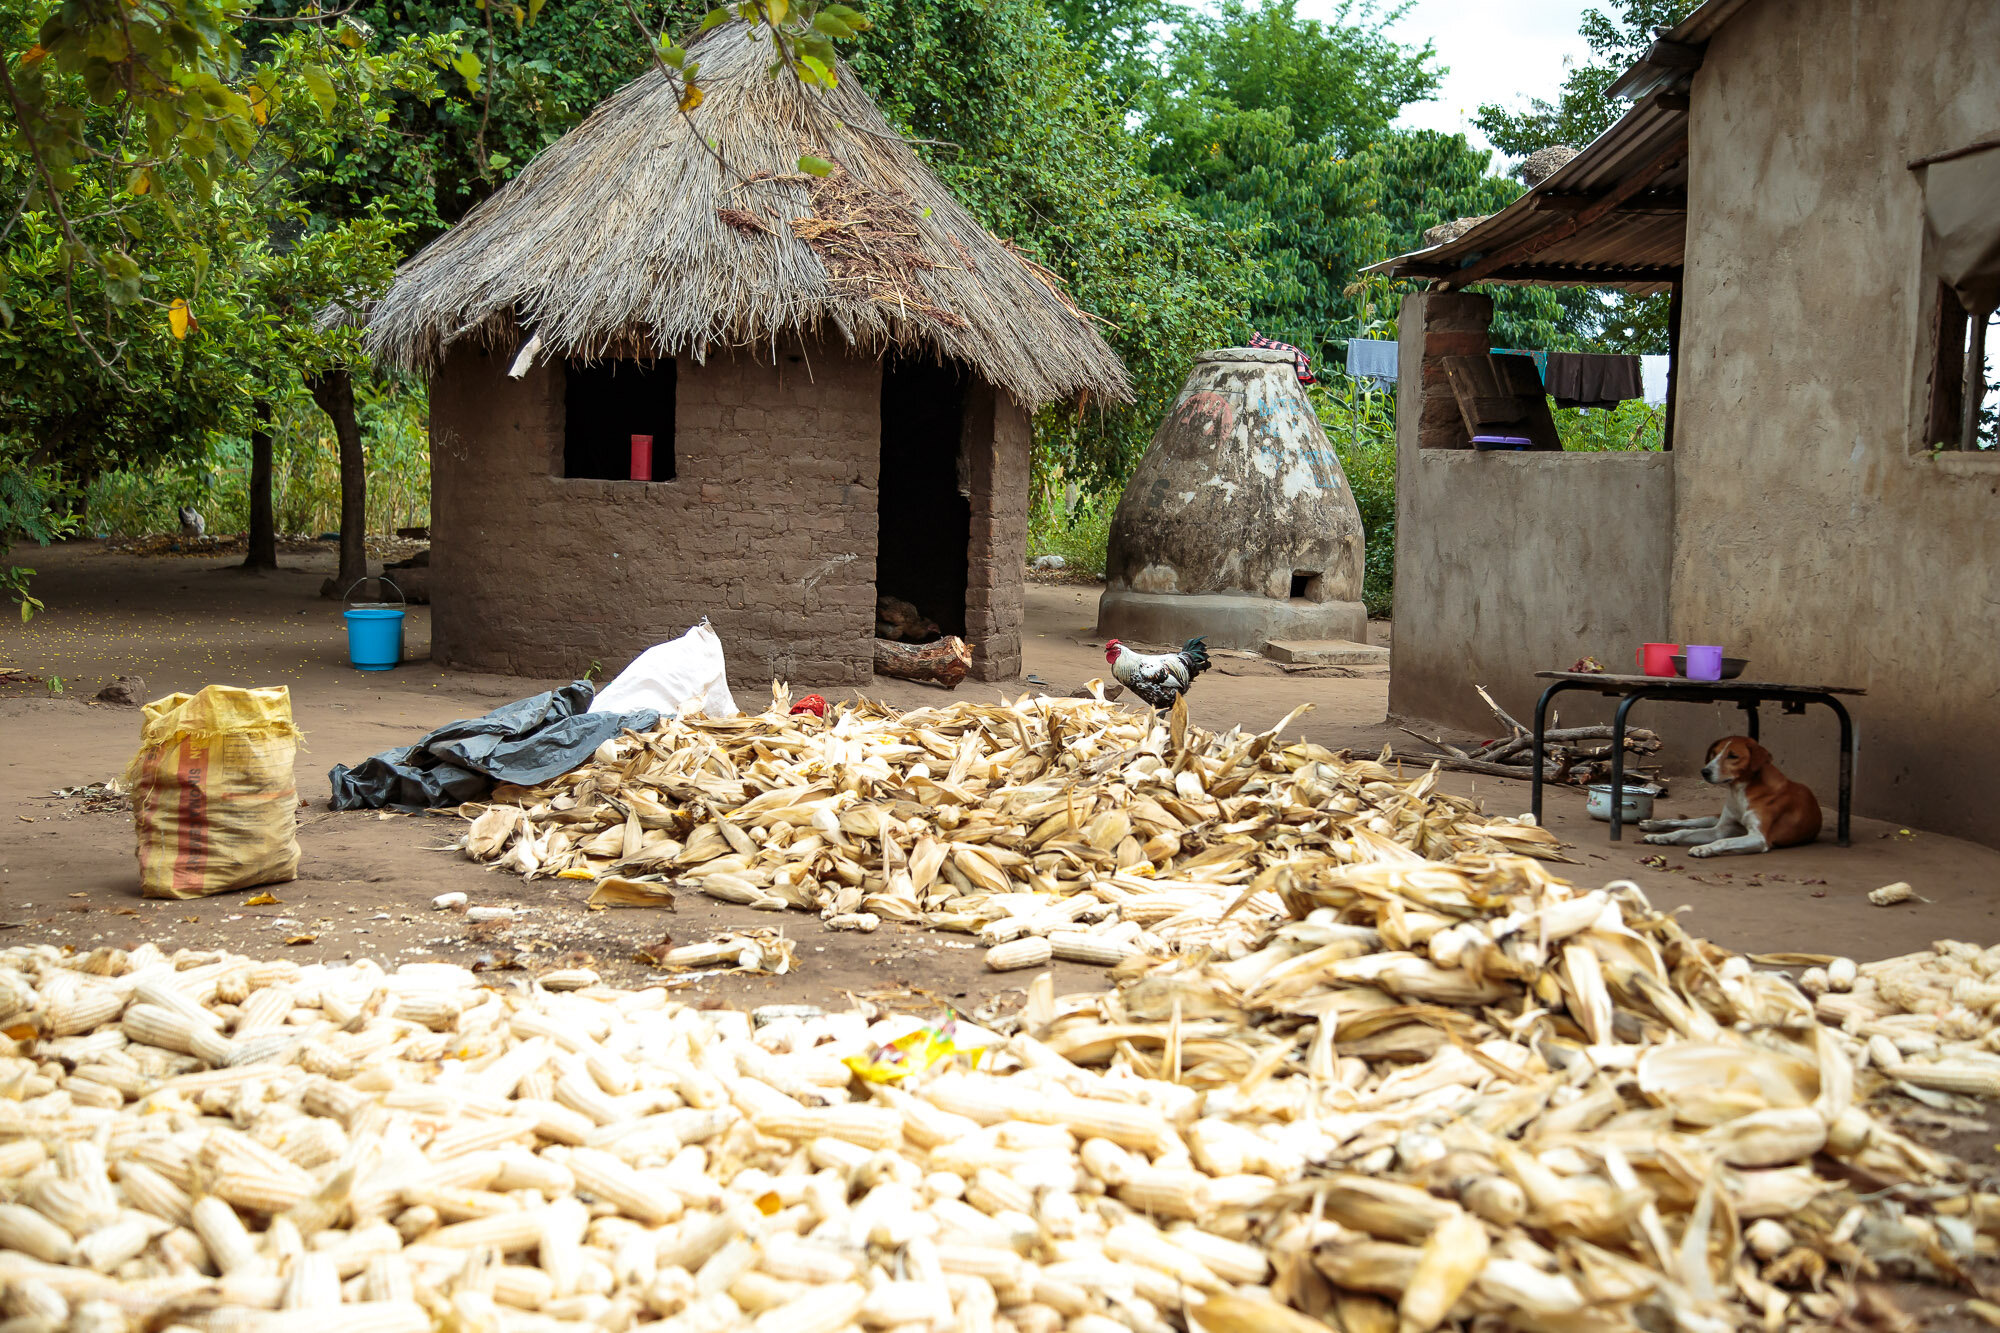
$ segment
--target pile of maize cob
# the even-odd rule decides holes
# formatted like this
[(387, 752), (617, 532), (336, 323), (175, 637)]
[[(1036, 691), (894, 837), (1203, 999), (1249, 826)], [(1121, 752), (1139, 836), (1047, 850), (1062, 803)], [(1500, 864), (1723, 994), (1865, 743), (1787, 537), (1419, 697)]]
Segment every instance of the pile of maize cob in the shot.
[(9, 1333), (270, 1329), (286, 1333), (866, 1331), (1016, 1333), (1339, 1328), (1343, 1331), (1796, 1328), (1883, 1313), (1863, 1280), (1886, 1272), (1950, 1280), (1995, 1249), (2000, 1201), (1897, 1120), (1967, 1114), (1995, 1080), (1990, 1018), (2000, 954), (1954, 945), (1879, 966), (1818, 959), (1817, 1003), (1787, 977), (1690, 938), (1626, 884), (1582, 893), (1518, 855), (1427, 862), (1384, 841), (1368, 860), (1268, 870), (1239, 893), (1245, 931), (1215, 944), (1120, 964), (1116, 990), (1060, 997), (1044, 972), (1013, 1019), (876, 1081), (882, 1047), (905, 1032), (865, 1012), (709, 1011), (654, 990), (488, 983), (453, 965), (295, 965), (216, 953), (18, 948), (0, 953), (0, 1089), (0, 1307)]
[(1467, 852), (1557, 854), (1554, 837), (1526, 822), (1481, 817), (1469, 800), (1436, 790), (1436, 769), (1409, 774), (1281, 738), (1304, 708), (1260, 734), (1210, 733), (1189, 726), (1179, 705), (1169, 721), (1088, 698), (1026, 698), (1004, 706), (962, 702), (905, 713), (864, 701), (837, 706), (827, 719), (790, 713), (782, 685), (764, 714), (726, 719), (674, 718), (605, 743), (590, 763), (537, 789), (501, 788), (489, 801), (463, 809), (472, 822), (461, 844), (468, 857), (532, 876), (599, 880), (597, 905), (644, 905), (649, 884), (670, 901), (669, 879), (735, 904), (816, 911), (831, 928), (871, 930), (886, 921), (977, 934), (995, 971), (1038, 967), (1053, 958), (1100, 965), (1247, 932), (1224, 914), (1243, 886), (1278, 865), (1320, 866), (1391, 853), (1440, 859)]

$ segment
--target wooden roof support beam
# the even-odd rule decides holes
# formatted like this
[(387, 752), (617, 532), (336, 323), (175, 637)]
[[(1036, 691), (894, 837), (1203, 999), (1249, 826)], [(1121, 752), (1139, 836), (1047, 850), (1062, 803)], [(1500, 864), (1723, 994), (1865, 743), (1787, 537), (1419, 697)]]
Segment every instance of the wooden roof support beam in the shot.
[[(1688, 197), (1685, 188), (1644, 189), (1622, 203), (1617, 211), (1625, 213), (1656, 212), (1686, 212)], [(1581, 212), (1597, 202), (1598, 195), (1563, 193), (1538, 193), (1531, 198), (1530, 205), (1534, 211)]]
[(1688, 147), (1684, 132), (1667, 148), (1625, 178), (1595, 202), (1545, 229), (1495, 253), (1483, 257), (1440, 282), (1443, 290), (1459, 289), (1473, 284), (1501, 269), (1515, 264), (1565, 239), (1598, 220), (1638, 193), (1667, 169), (1687, 157)]

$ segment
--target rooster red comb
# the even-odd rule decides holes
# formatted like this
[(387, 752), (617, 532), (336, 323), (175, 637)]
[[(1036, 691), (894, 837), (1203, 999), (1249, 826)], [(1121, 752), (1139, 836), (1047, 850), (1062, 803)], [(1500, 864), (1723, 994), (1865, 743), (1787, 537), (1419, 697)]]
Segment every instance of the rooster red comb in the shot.
[(1107, 641), (1104, 646), (1107, 660), (1114, 661), (1122, 645), (1120, 640), (1114, 638)]
[(810, 713), (824, 720), (827, 705), (825, 700), (821, 695), (813, 694), (804, 697), (796, 702), (790, 709), (790, 714)]

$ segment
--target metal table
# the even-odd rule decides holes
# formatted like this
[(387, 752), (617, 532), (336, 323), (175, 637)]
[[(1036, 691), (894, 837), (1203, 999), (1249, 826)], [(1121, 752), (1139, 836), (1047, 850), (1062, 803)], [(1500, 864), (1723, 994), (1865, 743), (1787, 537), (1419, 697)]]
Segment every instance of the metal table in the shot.
[(1854, 738), (1852, 718), (1837, 696), (1863, 696), (1864, 689), (1747, 682), (1739, 680), (1698, 681), (1680, 677), (1541, 671), (1535, 677), (1551, 681), (1539, 697), (1535, 711), (1532, 754), (1533, 778), (1531, 809), (1537, 823), (1541, 822), (1546, 723), (1550, 701), (1561, 692), (1579, 690), (1620, 698), (1613, 722), (1610, 840), (1621, 840), (1626, 718), (1633, 705), (1642, 699), (1701, 703), (1734, 702), (1748, 715), (1747, 732), (1752, 739), (1759, 738), (1759, 703), (1778, 702), (1786, 714), (1802, 714), (1808, 704), (1817, 703), (1830, 707), (1838, 719), (1840, 730), (1838, 813), (1838, 846), (1849, 846)]

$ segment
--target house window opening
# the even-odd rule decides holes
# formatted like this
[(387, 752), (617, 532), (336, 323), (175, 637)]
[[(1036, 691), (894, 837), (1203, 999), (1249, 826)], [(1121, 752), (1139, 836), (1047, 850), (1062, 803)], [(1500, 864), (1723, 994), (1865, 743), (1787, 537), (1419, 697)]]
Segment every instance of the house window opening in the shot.
[(671, 358), (655, 360), (620, 359), (589, 363), (571, 362), (566, 367), (562, 477), (660, 482), (675, 478), (676, 363)]
[(1931, 411), (1927, 442), (1932, 448), (1956, 451), (1990, 452), (2000, 448), (2000, 309), (1981, 317), (1968, 315), (1950, 288), (1940, 284), (1936, 317), (1937, 354), (1932, 373)]
[(966, 376), (962, 367), (910, 357), (892, 357), (885, 363), (882, 393), (876, 580), (878, 637), (921, 643), (946, 635), (965, 636), (972, 503), (962, 483)]
[(1294, 570), (1291, 575), (1289, 596), (1292, 600), (1322, 601), (1322, 575), (1320, 571)]

